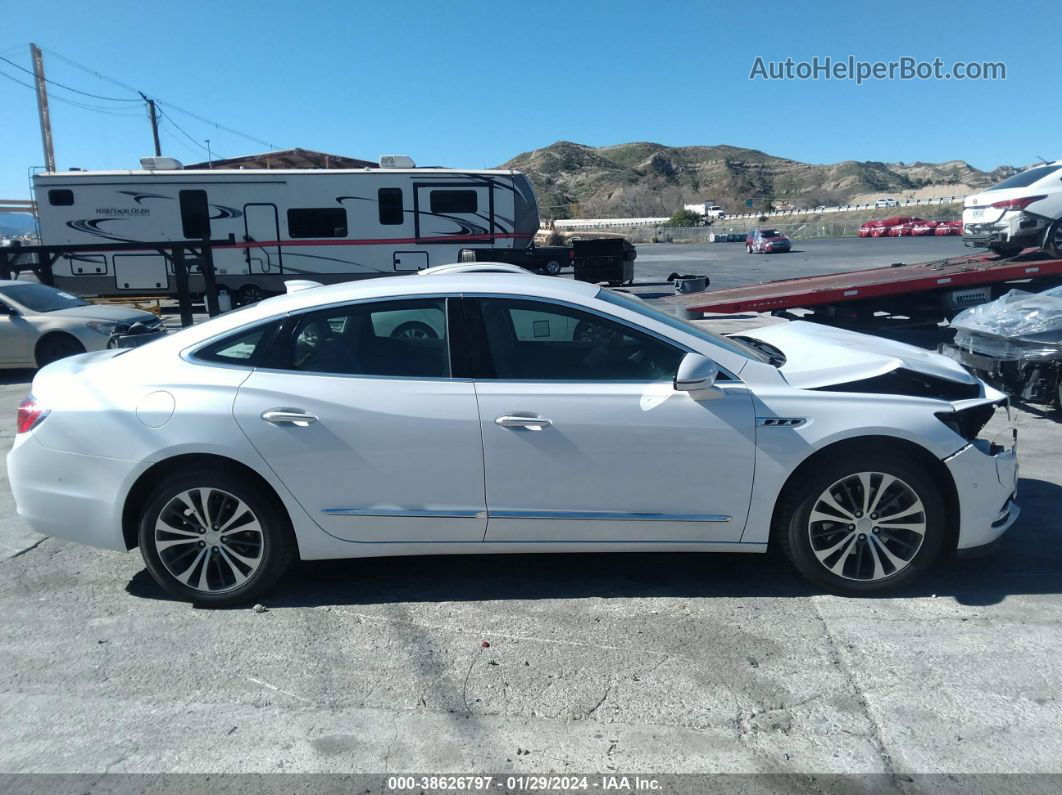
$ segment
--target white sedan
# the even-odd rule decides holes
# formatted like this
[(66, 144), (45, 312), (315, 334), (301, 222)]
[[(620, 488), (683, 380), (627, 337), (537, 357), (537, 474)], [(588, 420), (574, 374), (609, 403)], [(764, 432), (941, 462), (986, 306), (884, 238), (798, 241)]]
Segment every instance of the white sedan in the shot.
[(160, 318), (152, 313), (126, 307), (91, 304), (71, 294), (40, 283), (12, 280), (0, 280), (0, 368), (29, 368), (43, 366), (64, 357), (107, 348), (111, 336), (117, 331), (126, 330), (139, 322), (147, 332), (157, 330), (161, 324)]
[[(300, 290), (228, 314), (135, 349), (105, 351), (66, 359), (41, 370), (21, 408), (8, 468), (19, 514), (38, 532), (122, 552), (139, 545), (149, 572), (172, 594), (205, 606), (248, 602), (274, 584), (295, 559), (463, 553), (646, 551), (762, 552), (777, 543), (801, 573), (820, 587), (847, 593), (875, 593), (910, 583), (943, 554), (990, 548), (1015, 520), (1016, 458), (1013, 435), (994, 442), (978, 436), (1006, 399), (947, 358), (902, 344), (798, 321), (726, 338), (659, 311), (628, 295), (578, 282), (511, 273), (483, 273), (483, 264)], [(410, 321), (433, 333), (395, 333)]]
[(976, 195), (967, 196), (964, 201), (963, 220), (963, 239), (967, 246), (987, 247), (1007, 257), (1016, 254), (1026, 247), (1039, 247), (1053, 258), (1062, 258), (1062, 161), (1042, 164), (1018, 173)]

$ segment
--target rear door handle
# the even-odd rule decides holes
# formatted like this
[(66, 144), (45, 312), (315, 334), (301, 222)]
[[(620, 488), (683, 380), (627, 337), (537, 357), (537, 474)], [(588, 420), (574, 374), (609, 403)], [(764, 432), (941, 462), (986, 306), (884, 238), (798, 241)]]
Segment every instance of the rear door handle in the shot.
[(295, 409), (271, 409), (261, 413), (261, 418), (265, 421), (274, 424), (291, 424), (300, 427), (305, 427), (317, 421), (318, 417), (312, 414)]
[(501, 427), (512, 428), (524, 428), (536, 431), (552, 425), (552, 420), (541, 417), (513, 415), (503, 415), (496, 418), (495, 423)]

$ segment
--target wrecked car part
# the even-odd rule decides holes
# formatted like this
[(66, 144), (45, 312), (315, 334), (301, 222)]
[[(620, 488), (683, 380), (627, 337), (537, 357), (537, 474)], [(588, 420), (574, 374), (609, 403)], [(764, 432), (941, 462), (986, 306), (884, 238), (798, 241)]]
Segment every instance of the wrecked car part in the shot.
[(1015, 289), (993, 302), (965, 310), (951, 322), (957, 333), (952, 344), (941, 346), (941, 352), (972, 370), (998, 383), (1010, 394), (1033, 403), (1062, 403), (1062, 285), (1037, 294)]

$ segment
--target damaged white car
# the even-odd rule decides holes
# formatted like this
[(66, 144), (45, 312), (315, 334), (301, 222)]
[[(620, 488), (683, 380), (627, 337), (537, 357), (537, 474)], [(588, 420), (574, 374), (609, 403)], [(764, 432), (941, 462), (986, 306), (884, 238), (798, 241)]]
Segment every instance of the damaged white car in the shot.
[[(820, 587), (851, 594), (877, 593), (910, 583), (943, 554), (987, 549), (1017, 519), (1015, 436), (982, 439), (981, 430), (1007, 399), (943, 356), (879, 339), (795, 321), (727, 339), (665, 314), (632, 297), (579, 282), (483, 271), (482, 263), (426, 275), (376, 279), (304, 290), (267, 300), (136, 349), (81, 355), (42, 369), (22, 407), (8, 469), (20, 516), (46, 535), (123, 551), (139, 546), (150, 573), (172, 594), (205, 606), (249, 601), (275, 583), (294, 560), (395, 555), (659, 550), (757, 552), (779, 544), (802, 574)], [(429, 325), (433, 334), (393, 334), (408, 317)]]
[(966, 309), (954, 318), (950, 324), (957, 330), (953, 342), (940, 348), (943, 353), (961, 363), (986, 380), (998, 385), (1008, 393), (1031, 403), (1051, 404), (1062, 409), (1062, 285), (1035, 294), (1015, 288), (994, 301)]
[(963, 238), (966, 245), (990, 248), (1003, 256), (1012, 256), (1029, 247), (1039, 247), (1052, 257), (1062, 258), (1062, 160), (1037, 166), (1018, 173), (978, 194), (965, 197), (963, 214)]

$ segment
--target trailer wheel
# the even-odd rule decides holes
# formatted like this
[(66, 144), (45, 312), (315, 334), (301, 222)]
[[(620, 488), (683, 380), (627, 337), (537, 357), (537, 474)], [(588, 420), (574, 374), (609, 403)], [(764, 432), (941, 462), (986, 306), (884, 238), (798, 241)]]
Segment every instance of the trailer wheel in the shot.
[(1044, 243), (1042, 247), (1045, 252), (1054, 258), (1062, 258), (1062, 218), (1059, 218), (1050, 226), (1046, 233)]
[(236, 298), (239, 305), (244, 306), (256, 303), (266, 298), (264, 290), (259, 285), (253, 284), (245, 284), (236, 291)]
[(556, 276), (560, 274), (563, 266), (559, 260), (549, 260), (544, 266), (544, 270), (547, 275)]

